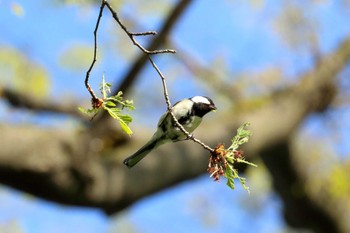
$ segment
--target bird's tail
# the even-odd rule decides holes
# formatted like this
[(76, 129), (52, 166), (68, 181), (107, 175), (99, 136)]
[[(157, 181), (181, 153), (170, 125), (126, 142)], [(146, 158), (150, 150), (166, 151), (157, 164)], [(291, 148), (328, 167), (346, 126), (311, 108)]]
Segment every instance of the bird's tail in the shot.
[(123, 162), (126, 166), (130, 168), (137, 164), (140, 160), (141, 160), (149, 153), (154, 149), (165, 142), (157, 141), (155, 137), (151, 137), (153, 138), (136, 152), (132, 155), (124, 160)]

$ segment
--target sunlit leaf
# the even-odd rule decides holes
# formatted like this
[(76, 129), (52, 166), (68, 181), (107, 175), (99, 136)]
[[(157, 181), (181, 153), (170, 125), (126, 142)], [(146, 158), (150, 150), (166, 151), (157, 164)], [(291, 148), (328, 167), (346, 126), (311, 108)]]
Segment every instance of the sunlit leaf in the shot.
[(121, 109), (117, 108), (111, 108), (105, 107), (105, 108), (111, 116), (115, 119), (117, 119), (123, 131), (129, 135), (130, 135), (133, 133), (129, 126), (128, 126), (130, 122), (131, 124), (132, 119), (129, 115), (125, 115), (121, 114)]
[(48, 72), (41, 66), (25, 56), (25, 55), (15, 49), (8, 47), (0, 47), (0, 85), (5, 87), (11, 88), (20, 92), (25, 92), (29, 94), (34, 96), (41, 97), (47, 95), (50, 85), (50, 81)]
[(237, 133), (231, 140), (232, 143), (226, 150), (224, 144), (221, 143), (213, 150), (209, 159), (208, 169), (207, 170), (214, 181), (219, 181), (221, 176), (224, 176), (227, 180), (227, 184), (231, 189), (235, 189), (235, 179), (238, 179), (244, 189), (249, 193), (250, 191), (248, 186), (246, 186), (246, 180), (238, 174), (238, 170), (234, 167), (238, 163), (244, 163), (251, 166), (258, 167), (254, 163), (248, 162), (244, 159), (244, 152), (241, 150), (237, 150), (241, 145), (247, 142), (249, 138), (252, 134), (250, 130), (246, 129), (245, 127), (249, 126), (249, 123), (246, 123), (237, 129)]
[(24, 9), (20, 3), (16, 2), (12, 2), (10, 5), (10, 10), (11, 8), (12, 13), (18, 17), (22, 17), (26, 14), (25, 13)]
[(59, 62), (61, 66), (70, 70), (75, 71), (85, 70), (90, 65), (92, 57), (93, 57), (93, 49), (91, 46), (79, 44), (74, 44), (76, 45), (72, 45), (68, 48), (60, 55)]

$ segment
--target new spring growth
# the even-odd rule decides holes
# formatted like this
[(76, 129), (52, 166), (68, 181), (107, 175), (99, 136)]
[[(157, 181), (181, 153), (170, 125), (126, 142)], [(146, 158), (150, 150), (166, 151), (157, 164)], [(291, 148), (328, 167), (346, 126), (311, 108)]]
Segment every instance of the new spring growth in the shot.
[(238, 179), (244, 189), (249, 193), (249, 187), (245, 185), (245, 178), (239, 176), (237, 169), (235, 169), (235, 164), (239, 163), (243, 163), (247, 164), (251, 166), (257, 167), (258, 166), (245, 160), (244, 155), (244, 151), (237, 149), (244, 143), (248, 142), (249, 138), (252, 134), (249, 130), (245, 129), (245, 127), (249, 126), (249, 123), (246, 123), (237, 129), (237, 134), (231, 140), (232, 144), (226, 149), (223, 144), (219, 144), (213, 151), (210, 156), (207, 170), (210, 175), (215, 181), (219, 181), (220, 177), (224, 176), (227, 180), (227, 185), (232, 189), (236, 188), (235, 187), (234, 179)]
[(102, 81), (100, 84), (99, 88), (103, 98), (92, 98), (92, 109), (85, 109), (79, 106), (79, 110), (83, 113), (87, 114), (92, 115), (92, 119), (102, 110), (106, 110), (109, 114), (111, 116), (118, 121), (123, 131), (129, 135), (133, 133), (129, 126), (132, 121), (132, 117), (128, 114), (122, 113), (122, 110), (126, 109), (127, 110), (134, 110), (135, 108), (132, 100), (124, 100), (122, 96), (123, 93), (120, 90), (117, 95), (109, 96), (108, 95), (111, 91), (110, 89), (112, 85), (104, 80), (104, 76), (102, 76)]

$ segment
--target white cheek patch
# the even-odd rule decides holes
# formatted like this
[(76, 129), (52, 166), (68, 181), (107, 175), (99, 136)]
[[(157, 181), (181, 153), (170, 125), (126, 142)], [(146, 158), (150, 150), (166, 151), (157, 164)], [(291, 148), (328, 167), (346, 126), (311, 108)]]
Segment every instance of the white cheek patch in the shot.
[(209, 100), (205, 97), (201, 96), (196, 96), (191, 98), (193, 102), (198, 103), (204, 103), (209, 105), (210, 104)]

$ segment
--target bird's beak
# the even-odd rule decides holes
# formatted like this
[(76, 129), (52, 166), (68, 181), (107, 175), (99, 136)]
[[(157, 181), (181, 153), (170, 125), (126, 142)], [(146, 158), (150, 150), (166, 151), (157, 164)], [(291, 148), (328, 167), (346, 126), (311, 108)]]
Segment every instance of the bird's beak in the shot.
[(211, 111), (216, 112), (217, 108), (215, 105), (211, 105), (209, 106)]

